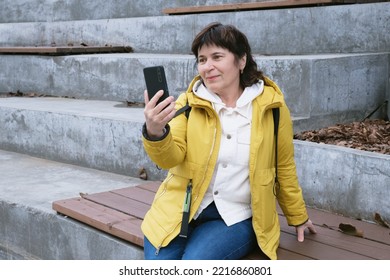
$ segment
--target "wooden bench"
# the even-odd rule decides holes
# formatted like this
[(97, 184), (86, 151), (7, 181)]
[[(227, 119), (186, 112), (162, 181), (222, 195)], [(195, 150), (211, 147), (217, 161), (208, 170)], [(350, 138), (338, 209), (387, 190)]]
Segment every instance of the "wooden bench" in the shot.
[(203, 13), (238, 11), (249, 10), (278, 8), (301, 7), (322, 5), (341, 4), (365, 3), (380, 2), (385, 2), (378, 0), (277, 0), (273, 1), (256, 2), (240, 3), (233, 3), (216, 5), (196, 6), (190, 6), (170, 8), (163, 9), (163, 13), (171, 15)]
[(84, 46), (79, 46), (26, 46), (4, 47), (0, 47), (0, 54), (18, 54), (41, 55), (67, 55), (82, 54), (105, 53), (126, 53), (133, 52), (133, 48), (129, 46)]
[[(288, 226), (282, 213), (279, 208), (281, 227), (281, 238), (278, 250), (278, 258), (284, 260), (302, 260), (309, 259), (332, 260), (340, 259), (357, 260), (377, 259), (390, 260), (390, 229), (379, 225), (365, 222), (309, 208), (309, 214), (312, 220), (316, 225), (318, 234), (306, 234), (304, 243), (297, 242), (294, 228)], [(79, 197), (60, 200), (53, 202), (52, 206), (55, 211), (134, 244), (143, 247), (143, 235), (140, 228), (141, 223), (152, 202), (160, 182), (147, 182), (134, 187), (130, 187), (92, 194), (83, 195)], [(265, 259), (264, 255), (257, 249), (244, 259)], [(342, 232), (339, 227), (340, 224), (349, 225), (352, 230)]]

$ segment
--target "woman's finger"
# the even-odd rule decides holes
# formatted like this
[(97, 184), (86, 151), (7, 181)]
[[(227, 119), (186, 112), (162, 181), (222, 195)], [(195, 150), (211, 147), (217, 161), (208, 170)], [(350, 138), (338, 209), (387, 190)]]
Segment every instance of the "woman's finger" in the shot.
[(144, 90), (144, 98), (145, 104), (146, 106), (149, 102), (149, 99), (147, 90)]

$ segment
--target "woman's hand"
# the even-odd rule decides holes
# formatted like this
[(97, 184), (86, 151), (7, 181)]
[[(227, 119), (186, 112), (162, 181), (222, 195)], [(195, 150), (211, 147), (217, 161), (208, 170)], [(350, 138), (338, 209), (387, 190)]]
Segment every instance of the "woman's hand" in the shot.
[(163, 94), (163, 90), (158, 91), (151, 100), (149, 100), (147, 91), (145, 89), (144, 94), (145, 106), (144, 111), (147, 133), (149, 137), (154, 138), (159, 138), (164, 135), (164, 129), (166, 125), (174, 116), (176, 112), (175, 108), (175, 104), (174, 97), (170, 96), (157, 105), (156, 105), (158, 100)]
[(310, 233), (314, 233), (313, 234), (317, 233), (317, 232), (313, 224), (310, 219), (307, 222), (302, 225), (296, 227), (297, 237), (297, 238), (299, 242), (303, 242), (304, 240), (304, 233), (306, 228), (308, 228)]

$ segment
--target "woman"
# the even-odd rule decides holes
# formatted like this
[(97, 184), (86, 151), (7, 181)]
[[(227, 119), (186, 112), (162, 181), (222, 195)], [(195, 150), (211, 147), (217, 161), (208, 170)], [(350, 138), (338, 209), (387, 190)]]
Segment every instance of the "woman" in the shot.
[[(160, 90), (150, 101), (145, 90), (145, 123), (143, 129), (143, 141), (146, 152), (157, 165), (170, 171), (157, 192), (154, 201), (143, 222), (142, 229), (145, 235), (144, 250), (146, 259), (241, 259), (258, 245), (268, 258), (277, 259), (276, 251), (279, 244), (280, 228), (276, 206), (277, 199), (290, 225), (296, 227), (298, 241), (303, 241), (306, 227), (314, 234), (315, 229), (307, 214), (300, 186), (297, 180), (292, 137), (293, 133), (291, 117), (281, 92), (277, 85), (262, 74), (252, 56), (247, 37), (233, 26), (213, 23), (204, 28), (195, 38), (192, 45), (192, 51), (196, 58), (199, 75), (193, 79), (186, 92), (180, 95), (176, 102), (172, 96), (155, 106), (162, 93)], [(275, 141), (272, 108), (280, 108), (280, 117), (278, 143), (278, 178), (280, 185), (277, 192), (274, 186), (275, 176)], [(174, 118), (176, 111), (187, 104), (191, 106), (190, 115), (181, 114)]]

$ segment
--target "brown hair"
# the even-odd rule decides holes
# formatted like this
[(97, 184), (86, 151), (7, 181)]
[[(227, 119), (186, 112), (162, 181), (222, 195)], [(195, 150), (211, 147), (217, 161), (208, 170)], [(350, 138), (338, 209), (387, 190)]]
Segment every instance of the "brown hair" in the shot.
[(251, 50), (247, 37), (235, 27), (231, 25), (224, 25), (218, 22), (216, 22), (208, 25), (195, 36), (191, 49), (197, 60), (199, 51), (204, 45), (208, 46), (213, 45), (224, 48), (233, 53), (237, 60), (245, 56), (247, 57), (246, 64), (242, 74), (240, 77), (240, 85), (244, 88), (252, 85), (264, 79), (262, 71), (258, 69), (257, 64), (252, 57)]

